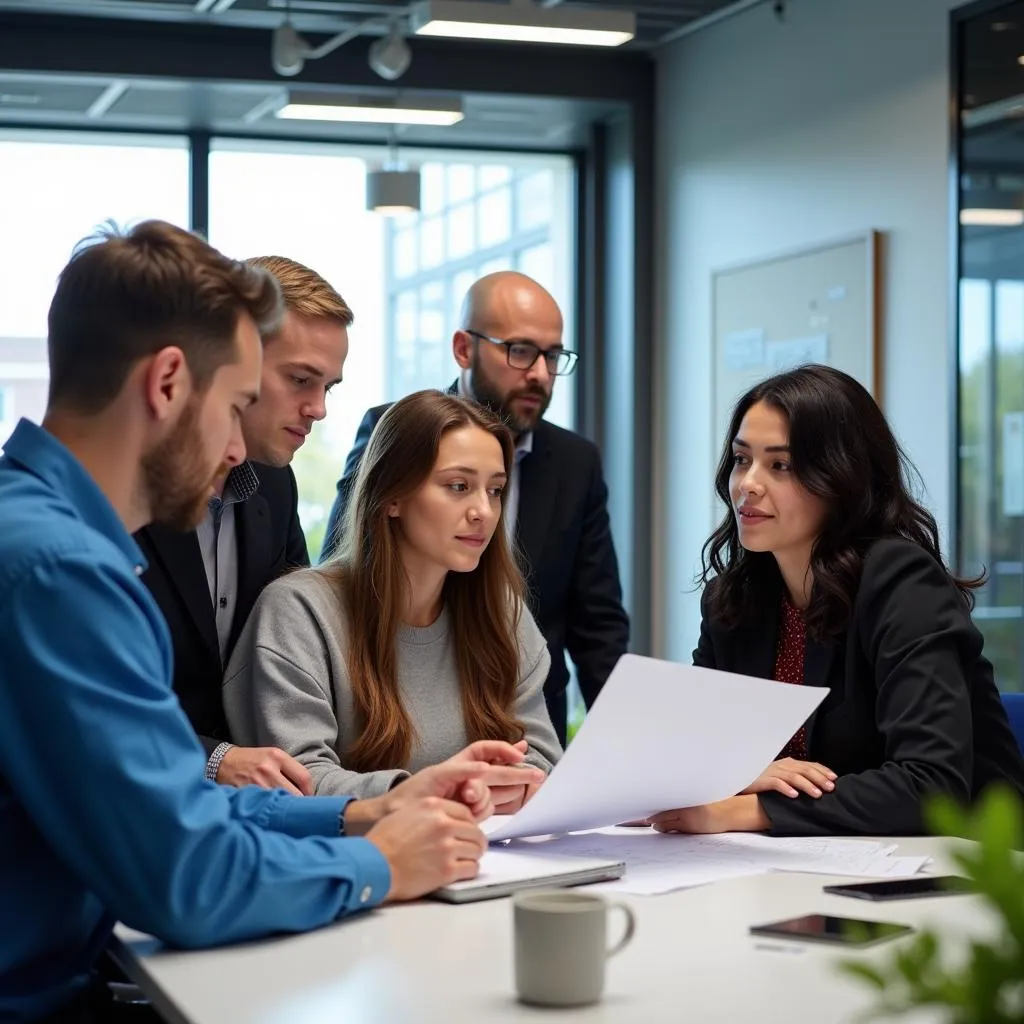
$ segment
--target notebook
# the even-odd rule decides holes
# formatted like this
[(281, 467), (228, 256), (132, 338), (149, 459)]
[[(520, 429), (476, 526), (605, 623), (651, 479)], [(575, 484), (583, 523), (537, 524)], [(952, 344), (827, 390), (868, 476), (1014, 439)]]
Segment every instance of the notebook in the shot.
[(573, 886), (621, 878), (625, 870), (625, 862), (621, 860), (515, 851), (504, 848), (492, 848), (483, 855), (478, 876), (474, 879), (453, 883), (430, 894), (432, 898), (451, 903), (462, 903), (508, 896), (523, 889)]

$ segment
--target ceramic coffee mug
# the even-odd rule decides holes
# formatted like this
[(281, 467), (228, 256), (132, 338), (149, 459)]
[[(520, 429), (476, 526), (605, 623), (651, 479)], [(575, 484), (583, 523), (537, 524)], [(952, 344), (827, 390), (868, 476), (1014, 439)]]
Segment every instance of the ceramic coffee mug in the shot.
[[(622, 950), (634, 936), (635, 920), (632, 911), (623, 904), (610, 902), (596, 895), (562, 889), (524, 892), (514, 896), (514, 944), (516, 988), (520, 999), (528, 1003), (550, 1006), (577, 1006), (598, 1002), (603, 992), (606, 959)], [(608, 949), (607, 935), (609, 911), (619, 909), (625, 916), (625, 933), (615, 945)]]

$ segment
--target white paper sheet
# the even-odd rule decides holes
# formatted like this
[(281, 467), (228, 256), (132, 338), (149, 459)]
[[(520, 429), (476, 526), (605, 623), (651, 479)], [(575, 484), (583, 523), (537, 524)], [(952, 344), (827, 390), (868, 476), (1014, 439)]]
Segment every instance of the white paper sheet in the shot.
[(606, 829), (539, 840), (525, 840), (512, 843), (513, 850), (550, 856), (554, 854), (603, 858), (626, 861), (626, 873), (621, 879), (601, 884), (601, 888), (613, 891), (652, 895), (733, 878), (778, 871), (875, 878), (908, 877), (918, 872), (928, 861), (926, 857), (891, 857), (894, 848), (873, 841), (823, 838), (774, 838), (748, 834), (732, 834), (713, 836), (691, 836), (619, 829)]
[(714, 802), (743, 790), (772, 761), (827, 694), (826, 688), (792, 685), (626, 654), (620, 659), (568, 749), (537, 794), (520, 812), (503, 820), (491, 834), (493, 840), (597, 828), (675, 808)]

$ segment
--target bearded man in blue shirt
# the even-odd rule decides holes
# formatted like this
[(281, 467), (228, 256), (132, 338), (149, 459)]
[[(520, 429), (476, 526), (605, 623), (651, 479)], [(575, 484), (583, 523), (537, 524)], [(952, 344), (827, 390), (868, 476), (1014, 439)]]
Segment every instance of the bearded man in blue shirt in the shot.
[(152, 520), (190, 530), (205, 511), (214, 480), (245, 457), (239, 417), (258, 398), (263, 336), (282, 315), (279, 289), (267, 272), (227, 259), (196, 236), (160, 222), (145, 222), (123, 236), (112, 234), (78, 251), (62, 273), (49, 313), (50, 393), (42, 427), (23, 420), (6, 443), (0, 471), (0, 1020), (87, 1019), (98, 1014), (91, 970), (117, 919), (182, 947), (213, 945), (272, 933), (310, 929), (384, 901), (412, 898), (476, 872), (485, 842), (476, 822), (491, 810), (489, 785), (522, 781), (521, 754), (504, 744), (478, 743), (451, 761), (427, 770), (376, 800), (292, 796), (281, 790), (221, 787), (203, 777), (206, 758), (171, 689), (172, 651), (166, 623), (139, 577), (146, 566), (131, 534)]

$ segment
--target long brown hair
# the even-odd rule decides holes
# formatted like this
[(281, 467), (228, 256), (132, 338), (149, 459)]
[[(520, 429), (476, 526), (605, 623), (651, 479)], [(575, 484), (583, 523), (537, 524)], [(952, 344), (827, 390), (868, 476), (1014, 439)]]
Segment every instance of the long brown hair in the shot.
[[(414, 493), (431, 475), (443, 436), (453, 430), (474, 425), (496, 438), (501, 446), (506, 474), (511, 475), (515, 448), (510, 432), (496, 417), (472, 402), (437, 391), (419, 391), (392, 405), (377, 424), (363, 457), (343, 527), (338, 553), (323, 570), (337, 591), (347, 613), (349, 642), (348, 663), (360, 736), (346, 757), (347, 767), (363, 772), (407, 765), (415, 731), (400, 700), (396, 670), (396, 638), (408, 581), (400, 556), (396, 531), (400, 520), (388, 516), (389, 505)], [(525, 732), (513, 711), (519, 675), (518, 623), (523, 610), (524, 585), (500, 521), (475, 571), (447, 573), (442, 595), (450, 616), (466, 732), (470, 742), (481, 739), (519, 740)], [(501, 498), (504, 513), (507, 490)]]

